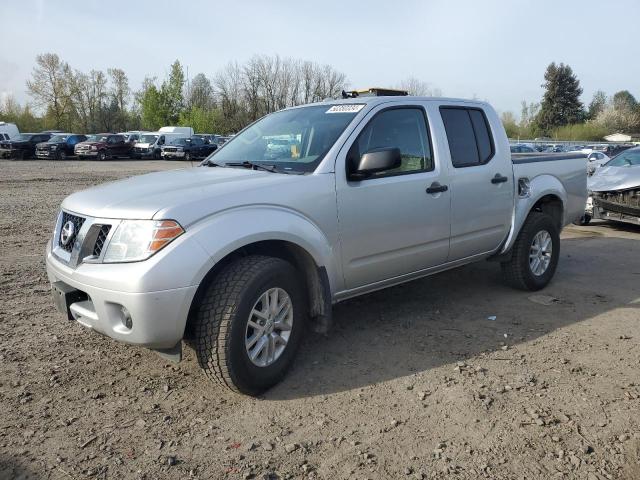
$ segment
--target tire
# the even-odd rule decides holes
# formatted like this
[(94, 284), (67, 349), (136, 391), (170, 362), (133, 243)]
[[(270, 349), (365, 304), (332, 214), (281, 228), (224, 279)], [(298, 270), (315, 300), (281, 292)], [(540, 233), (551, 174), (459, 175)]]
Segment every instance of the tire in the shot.
[(26, 156), (24, 151), (20, 150), (18, 150), (15, 155), (15, 159), (18, 160), (25, 160)]
[(153, 158), (154, 160), (158, 160), (161, 159), (160, 151), (156, 150), (154, 150), (153, 154)]
[[(254, 255), (242, 258), (227, 266), (218, 274), (206, 291), (196, 309), (194, 326), (195, 344), (199, 364), (208, 378), (237, 392), (253, 396), (258, 395), (278, 383), (284, 376), (291, 365), (301, 342), (307, 321), (306, 295), (297, 271), (290, 263), (278, 258)], [(279, 354), (276, 349), (272, 359), (268, 359), (268, 352), (262, 350), (255, 360), (251, 360), (245, 342), (248, 338), (260, 338), (254, 344), (253, 354), (261, 344), (261, 334), (249, 326), (249, 320), (262, 321), (251, 312), (268, 308), (262, 301), (265, 293), (278, 289), (280, 302), (287, 298), (281, 292), (285, 292), (291, 302), (292, 312), (288, 315), (290, 326), (287, 343)], [(257, 365), (260, 360), (265, 361), (264, 365)], [(268, 333), (267, 337), (272, 338), (273, 333)], [(280, 331), (283, 336), (288, 332)]]
[(99, 161), (104, 161), (107, 159), (107, 155), (105, 151), (103, 150), (102, 150), (98, 152), (97, 159)]
[[(557, 266), (560, 250), (560, 242), (558, 226), (550, 216), (540, 212), (531, 212), (524, 223), (512, 249), (511, 258), (507, 261), (501, 263), (502, 271), (507, 283), (513, 287), (522, 290), (535, 291), (544, 288), (552, 279)], [(548, 236), (551, 252), (549, 253), (547, 247), (547, 254), (541, 253), (537, 260), (542, 263), (536, 263), (536, 259), (531, 259), (529, 255), (535, 255), (537, 251), (533, 245), (537, 235), (541, 235), (538, 240), (545, 238), (545, 231)], [(536, 267), (542, 268), (548, 257), (548, 262), (545, 268), (534, 273)]]
[(580, 219), (574, 222), (575, 225), (584, 226), (590, 225), (589, 224), (592, 219), (592, 216), (589, 214), (585, 213)]
[(191, 161), (192, 159), (191, 154), (190, 152), (186, 152), (184, 158), (187, 161)]
[(63, 161), (67, 159), (67, 157), (66, 152), (65, 152), (62, 150), (60, 150), (57, 155), (57, 159)]

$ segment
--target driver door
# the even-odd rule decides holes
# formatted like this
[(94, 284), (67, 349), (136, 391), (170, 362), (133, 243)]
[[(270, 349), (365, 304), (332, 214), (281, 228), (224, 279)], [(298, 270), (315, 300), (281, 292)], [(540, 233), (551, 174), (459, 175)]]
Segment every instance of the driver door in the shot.
[[(420, 104), (374, 109), (350, 139), (351, 145), (343, 150), (336, 163), (337, 204), (342, 253), (343, 272), (347, 289), (353, 289), (443, 264), (447, 261), (450, 232), (450, 193), (447, 187), (448, 173), (435, 158), (425, 110)], [(366, 180), (352, 181), (348, 175), (349, 165), (359, 161), (360, 156), (370, 150), (385, 147), (399, 148), (402, 156), (400, 168), (376, 174)]]

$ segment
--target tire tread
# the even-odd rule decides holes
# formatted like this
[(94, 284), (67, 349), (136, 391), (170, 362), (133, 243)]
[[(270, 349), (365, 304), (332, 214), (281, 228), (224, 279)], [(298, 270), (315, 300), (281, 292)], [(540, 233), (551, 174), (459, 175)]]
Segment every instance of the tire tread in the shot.
[(247, 282), (265, 268), (283, 261), (277, 258), (259, 255), (251, 255), (240, 259), (224, 268), (213, 281), (203, 298), (197, 313), (195, 325), (196, 341), (196, 351), (199, 363), (205, 374), (208, 378), (238, 393), (242, 393), (234, 381), (235, 374), (227, 357), (228, 353), (226, 349), (231, 331), (231, 323), (235, 315), (241, 293)]

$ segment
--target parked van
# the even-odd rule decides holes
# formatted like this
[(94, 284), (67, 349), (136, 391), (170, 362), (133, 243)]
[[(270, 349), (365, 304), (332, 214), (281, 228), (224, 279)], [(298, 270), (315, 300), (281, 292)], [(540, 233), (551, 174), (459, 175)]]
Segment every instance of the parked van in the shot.
[(12, 123), (0, 122), (0, 139), (5, 140), (9, 140), (16, 136), (20, 134), (18, 127)]
[(193, 129), (190, 127), (162, 127), (158, 132), (144, 132), (140, 133), (138, 141), (134, 144), (133, 153), (134, 158), (150, 159), (148, 158), (161, 159), (161, 150), (162, 146), (167, 145), (174, 144), (178, 139), (189, 138), (193, 135)]
[(167, 126), (159, 128), (159, 132), (165, 133), (176, 134), (184, 134), (188, 138), (194, 136), (194, 128), (190, 127)]

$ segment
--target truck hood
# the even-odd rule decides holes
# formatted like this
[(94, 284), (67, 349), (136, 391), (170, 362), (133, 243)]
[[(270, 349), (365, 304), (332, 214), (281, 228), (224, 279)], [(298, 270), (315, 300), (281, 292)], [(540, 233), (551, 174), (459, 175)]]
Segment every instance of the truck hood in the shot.
[(135, 143), (134, 146), (134, 148), (148, 148), (152, 145), (149, 143)]
[(76, 146), (84, 145), (101, 147), (102, 146), (106, 146), (106, 143), (104, 142), (84, 141), (86, 142), (79, 142)]
[(596, 170), (594, 174), (588, 181), (588, 189), (595, 192), (618, 190), (626, 190), (640, 186), (640, 166), (618, 167), (605, 167)]
[(108, 183), (75, 193), (67, 197), (61, 205), (64, 210), (92, 217), (122, 219), (173, 219), (185, 226), (220, 210), (245, 204), (249, 190), (253, 196), (259, 195), (265, 203), (269, 202), (268, 193), (261, 194), (261, 190), (274, 188), (281, 189), (283, 184), (289, 184), (303, 180), (306, 176), (280, 174), (241, 168), (207, 167), (196, 167), (152, 173)]

